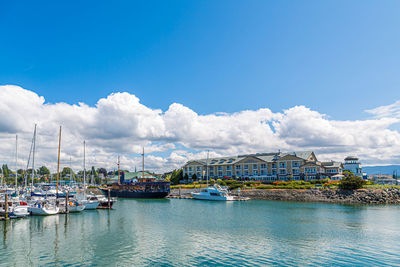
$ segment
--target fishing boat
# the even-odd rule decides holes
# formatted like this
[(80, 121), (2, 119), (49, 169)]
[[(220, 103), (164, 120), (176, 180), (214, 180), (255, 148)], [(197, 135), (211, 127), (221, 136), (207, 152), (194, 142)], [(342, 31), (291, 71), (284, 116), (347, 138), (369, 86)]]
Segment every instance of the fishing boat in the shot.
[(165, 198), (170, 192), (170, 182), (160, 180), (154, 177), (145, 177), (144, 172), (144, 150), (143, 148), (142, 159), (142, 177), (138, 178), (134, 181), (125, 181), (120, 178), (120, 174), (119, 167), (120, 163), (118, 157), (118, 182), (111, 185), (110, 187), (100, 188), (106, 196), (109, 192), (111, 197), (132, 198), (145, 198), (149, 199), (156, 198)]

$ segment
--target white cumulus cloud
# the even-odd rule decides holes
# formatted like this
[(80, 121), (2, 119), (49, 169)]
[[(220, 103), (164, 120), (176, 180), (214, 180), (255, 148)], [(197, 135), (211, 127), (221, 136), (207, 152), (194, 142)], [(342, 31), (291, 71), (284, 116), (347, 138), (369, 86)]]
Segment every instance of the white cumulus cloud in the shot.
[(65, 103), (46, 103), (44, 97), (18, 86), (5, 85), (0, 87), (0, 123), (1, 163), (7, 163), (14, 169), (15, 134), (19, 135), (20, 168), (26, 165), (34, 124), (38, 124), (37, 157), (37, 165), (48, 165), (54, 172), (56, 164), (59, 126), (63, 127), (61, 160), (62, 166), (69, 165), (70, 158), (75, 169), (82, 169), (83, 147), (83, 140), (87, 141), (88, 166), (105, 167), (109, 169), (116, 168), (117, 155), (121, 155), (122, 168), (131, 170), (141, 166), (141, 149), (144, 145), (146, 152), (146, 168), (159, 172), (171, 170), (179, 167), (190, 159), (206, 157), (206, 150), (211, 150), (210, 156), (234, 155), (241, 153), (304, 150), (314, 150), (319, 158), (325, 160), (342, 160), (347, 154), (358, 155), (365, 164), (400, 163), (400, 133), (390, 127), (400, 121), (400, 101), (390, 106), (373, 109), (368, 111), (374, 117), (368, 120), (348, 121), (331, 120), (325, 115), (304, 106), (297, 106), (275, 113), (267, 108), (255, 110), (246, 110), (234, 113), (224, 113), (200, 115), (190, 108), (178, 103), (172, 103), (167, 110), (152, 109), (141, 103), (135, 95), (124, 92), (117, 92), (98, 100), (96, 105), (90, 107), (84, 103), (73, 105)]

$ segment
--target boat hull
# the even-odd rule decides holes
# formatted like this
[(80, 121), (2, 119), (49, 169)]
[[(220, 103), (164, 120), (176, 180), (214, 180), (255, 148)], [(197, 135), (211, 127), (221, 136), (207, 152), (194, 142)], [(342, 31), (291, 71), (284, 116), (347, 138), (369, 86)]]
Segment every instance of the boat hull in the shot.
[(87, 203), (83, 203), (81, 204), (85, 206), (85, 210), (93, 210), (97, 209), (100, 203), (98, 202), (85, 202)]
[(31, 215), (37, 215), (41, 216), (54, 215), (59, 213), (59, 208), (52, 208), (50, 209), (42, 207), (29, 207), (28, 209)]
[(193, 200), (194, 199), (199, 200), (203, 200), (220, 201), (232, 201), (235, 199), (231, 196), (217, 196), (207, 195), (203, 195), (199, 193), (192, 193)]

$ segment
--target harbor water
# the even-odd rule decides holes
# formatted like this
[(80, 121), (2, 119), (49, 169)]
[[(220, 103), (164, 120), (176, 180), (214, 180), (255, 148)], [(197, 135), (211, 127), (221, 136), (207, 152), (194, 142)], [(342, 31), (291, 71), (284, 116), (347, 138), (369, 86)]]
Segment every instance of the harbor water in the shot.
[(184, 266), (208, 266), (301, 265), (329, 265), (339, 266), (356, 265), (361, 266), (400, 265), (400, 206), (358, 206), (315, 203), (302, 203), (252, 200), (244, 202), (217, 202), (173, 199), (147, 200), (119, 199), (112, 210), (100, 210), (86, 211), (80, 214), (59, 215), (44, 217), (33, 216), (0, 223), (0, 266)]

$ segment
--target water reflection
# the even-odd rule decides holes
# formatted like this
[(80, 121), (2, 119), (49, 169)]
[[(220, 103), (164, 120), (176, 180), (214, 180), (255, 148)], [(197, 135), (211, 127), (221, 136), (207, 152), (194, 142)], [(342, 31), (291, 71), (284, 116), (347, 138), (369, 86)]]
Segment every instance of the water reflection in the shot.
[(400, 206), (349, 206), (328, 204), (257, 201), (224, 203), (183, 200), (120, 200), (115, 205), (113, 210), (86, 211), (81, 214), (72, 214), (29, 218), (0, 223), (0, 228), (3, 234), (0, 252), (0, 266), (4, 261), (13, 265), (119, 265), (124, 266), (141, 265), (172, 265), (181, 266), (204, 265), (223, 265), (229, 263), (233, 265), (312, 265), (362, 264), (372, 265), (379, 264), (395, 264), (400, 246), (400, 230), (396, 223), (400, 218)]

